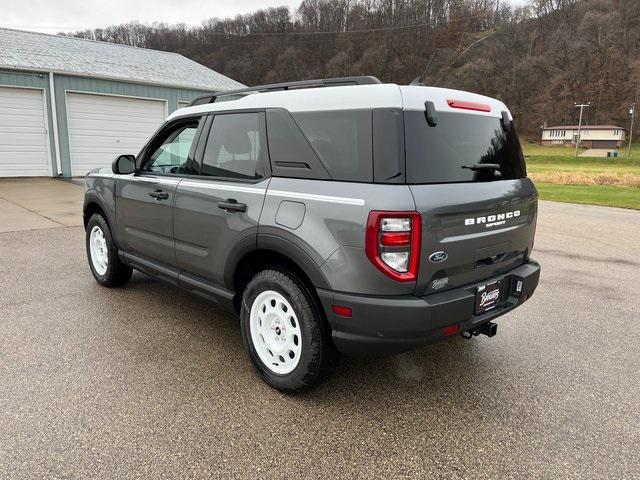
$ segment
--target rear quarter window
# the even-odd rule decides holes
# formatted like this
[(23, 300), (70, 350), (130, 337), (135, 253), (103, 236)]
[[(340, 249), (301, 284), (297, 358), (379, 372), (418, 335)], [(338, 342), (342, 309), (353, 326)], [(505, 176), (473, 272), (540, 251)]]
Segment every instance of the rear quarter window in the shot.
[[(446, 112), (437, 112), (437, 126), (429, 127), (424, 111), (406, 111), (404, 119), (405, 128), (406, 172), (407, 183), (437, 183), (474, 182), (518, 179), (526, 176), (525, 162), (516, 132), (512, 124), (508, 131), (503, 128), (500, 118), (482, 115)], [(492, 171), (479, 172), (463, 168), (475, 164), (500, 164), (500, 176), (495, 176)]]
[(301, 178), (321, 180), (326, 180), (331, 178), (316, 154), (288, 111), (284, 109), (269, 109), (266, 116), (267, 120), (267, 133), (272, 171), (274, 176), (293, 178)]
[(302, 112), (291, 114), (333, 180), (361, 182), (373, 182), (372, 137), (372, 110), (351, 110), (343, 111)]

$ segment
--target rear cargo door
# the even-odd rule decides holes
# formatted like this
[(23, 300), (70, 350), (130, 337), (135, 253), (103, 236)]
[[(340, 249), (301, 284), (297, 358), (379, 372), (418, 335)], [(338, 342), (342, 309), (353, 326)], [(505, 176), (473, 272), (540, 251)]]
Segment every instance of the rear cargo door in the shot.
[(501, 112), (493, 113), (438, 111), (436, 126), (429, 125), (425, 111), (409, 111), (404, 112), (406, 155), (406, 175), (419, 212), (422, 216), (422, 239), (420, 268), (416, 291), (418, 295), (438, 292), (484, 280), (516, 267), (527, 260), (533, 246), (537, 209), (537, 193), (533, 184), (527, 177), (522, 153), (516, 133), (511, 122), (501, 119)]

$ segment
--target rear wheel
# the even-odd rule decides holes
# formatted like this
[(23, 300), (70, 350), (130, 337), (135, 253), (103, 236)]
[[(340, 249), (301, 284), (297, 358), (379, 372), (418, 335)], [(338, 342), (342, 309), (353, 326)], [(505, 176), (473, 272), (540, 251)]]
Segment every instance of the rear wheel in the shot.
[(102, 285), (106, 287), (115, 287), (124, 285), (131, 277), (132, 273), (132, 269), (120, 261), (115, 244), (108, 224), (101, 214), (93, 214), (89, 220), (86, 230), (86, 248), (89, 264), (94, 278)]
[(320, 310), (305, 285), (288, 272), (276, 270), (265, 270), (255, 275), (244, 291), (241, 312), (241, 326), (244, 345), (259, 375), (270, 385), (279, 390), (286, 392), (304, 391), (314, 386), (335, 363), (336, 353), (322, 319)]

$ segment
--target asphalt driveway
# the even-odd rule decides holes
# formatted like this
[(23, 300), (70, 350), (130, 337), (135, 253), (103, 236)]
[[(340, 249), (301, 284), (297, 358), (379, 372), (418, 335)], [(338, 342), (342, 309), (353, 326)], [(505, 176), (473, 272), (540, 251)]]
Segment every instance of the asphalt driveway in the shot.
[[(335, 376), (307, 395), (286, 396), (269, 388), (256, 377), (244, 352), (236, 319), (185, 293), (136, 273), (125, 289), (107, 290), (94, 283), (86, 263), (82, 227), (57, 225), (0, 234), (0, 478), (156, 478), (160, 477), (291, 478), (347, 477), (496, 478), (636, 478), (640, 477), (640, 337), (637, 332), (640, 309), (640, 212), (542, 202), (535, 255), (544, 268), (537, 294), (521, 308), (500, 319), (498, 336), (467, 341), (458, 337), (405, 355), (379, 360), (343, 360)], [(14, 197), (9, 201), (0, 183), (0, 198), (35, 215), (47, 214)]]

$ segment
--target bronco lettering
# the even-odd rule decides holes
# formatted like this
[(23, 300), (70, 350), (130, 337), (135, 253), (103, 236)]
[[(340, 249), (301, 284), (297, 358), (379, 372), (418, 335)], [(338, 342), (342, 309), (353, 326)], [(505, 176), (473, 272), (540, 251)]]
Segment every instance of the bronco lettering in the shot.
[(512, 211), (499, 214), (493, 214), (488, 216), (484, 216), (465, 219), (465, 226), (468, 226), (478, 224), (486, 224), (487, 228), (494, 226), (501, 225), (506, 223), (506, 219), (510, 219), (514, 218), (519, 217), (521, 213), (519, 209), (514, 211)]

